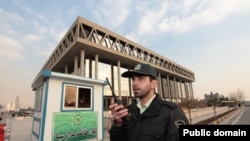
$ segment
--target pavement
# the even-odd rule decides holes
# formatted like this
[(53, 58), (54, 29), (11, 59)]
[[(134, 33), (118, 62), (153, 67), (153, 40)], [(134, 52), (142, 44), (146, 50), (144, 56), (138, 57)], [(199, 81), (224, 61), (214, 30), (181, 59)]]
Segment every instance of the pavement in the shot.
[(218, 119), (218, 124), (221, 125), (229, 125), (227, 124), (232, 125), (233, 125), (238, 121), (238, 117), (240, 117), (243, 111), (243, 110), (242, 106), (241, 108), (239, 108), (235, 111), (231, 113), (220, 119)]
[(5, 128), (4, 133), (5, 131), (5, 140), (3, 141), (30, 141), (31, 139), (31, 133), (33, 118), (31, 117), (25, 117), (12, 118), (12, 117), (6, 120), (7, 119), (5, 119), (8, 123)]

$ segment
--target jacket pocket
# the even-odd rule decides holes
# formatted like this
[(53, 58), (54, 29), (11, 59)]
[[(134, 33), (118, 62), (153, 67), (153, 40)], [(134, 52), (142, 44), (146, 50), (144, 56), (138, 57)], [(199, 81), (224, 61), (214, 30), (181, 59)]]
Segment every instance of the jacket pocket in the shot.
[(147, 137), (144, 139), (149, 140), (149, 138), (152, 140), (158, 139), (156, 140), (162, 140), (164, 137), (165, 128), (158, 126), (160, 125), (155, 126), (151, 125), (153, 126), (142, 126), (142, 129), (141, 129), (143, 136)]

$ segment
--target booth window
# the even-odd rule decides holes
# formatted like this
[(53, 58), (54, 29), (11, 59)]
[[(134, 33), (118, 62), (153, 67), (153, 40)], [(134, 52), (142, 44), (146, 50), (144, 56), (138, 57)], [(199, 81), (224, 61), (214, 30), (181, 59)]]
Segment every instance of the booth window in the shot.
[(63, 109), (65, 110), (69, 110), (88, 109), (92, 109), (92, 102), (91, 104), (92, 98), (92, 87), (83, 86), (73, 85), (65, 84), (64, 86), (63, 105)]
[(36, 91), (35, 100), (35, 106), (34, 110), (37, 112), (41, 112), (42, 101), (43, 95), (43, 86), (39, 87)]

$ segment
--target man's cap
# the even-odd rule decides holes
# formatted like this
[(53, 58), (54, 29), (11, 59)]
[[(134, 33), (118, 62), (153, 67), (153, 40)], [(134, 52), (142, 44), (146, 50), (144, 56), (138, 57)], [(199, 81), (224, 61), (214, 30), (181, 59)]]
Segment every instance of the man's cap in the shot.
[(124, 72), (121, 76), (124, 77), (131, 78), (135, 75), (137, 74), (138, 76), (138, 74), (141, 75), (151, 76), (155, 79), (157, 79), (157, 73), (156, 69), (151, 66), (152, 65), (147, 64), (139, 63), (141, 64), (137, 64), (134, 68), (134, 70)]

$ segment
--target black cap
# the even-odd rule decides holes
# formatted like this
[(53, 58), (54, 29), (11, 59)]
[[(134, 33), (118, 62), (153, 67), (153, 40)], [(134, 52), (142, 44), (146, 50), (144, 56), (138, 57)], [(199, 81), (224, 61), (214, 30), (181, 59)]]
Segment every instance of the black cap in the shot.
[(140, 63), (141, 64), (137, 64), (134, 68), (134, 70), (124, 72), (121, 76), (124, 77), (131, 78), (135, 75), (138, 74), (142, 75), (151, 76), (155, 79), (157, 79), (157, 73), (156, 69), (152, 67), (152, 66), (148, 64), (144, 64)]

